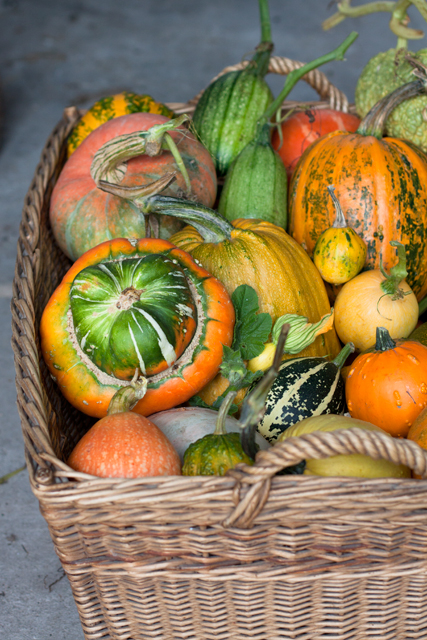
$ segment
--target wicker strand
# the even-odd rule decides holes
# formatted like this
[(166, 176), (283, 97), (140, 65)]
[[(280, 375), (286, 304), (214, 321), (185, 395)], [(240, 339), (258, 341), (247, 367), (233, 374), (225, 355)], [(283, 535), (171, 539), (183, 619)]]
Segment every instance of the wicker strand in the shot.
[[(331, 109), (339, 110), (344, 112), (348, 112), (349, 108), (348, 100), (344, 93), (334, 86), (323, 72), (318, 69), (314, 69), (307, 74), (303, 76), (303, 80), (309, 84), (318, 94), (321, 100), (327, 100)], [(294, 70), (303, 67), (305, 62), (296, 61), (283, 57), (271, 57), (268, 72), (280, 75), (287, 75)], [(175, 105), (175, 109), (177, 113), (193, 111), (204, 92), (204, 89), (193, 98), (184, 107), (180, 105)], [(249, 63), (247, 60), (238, 64), (227, 67), (211, 80), (211, 83), (223, 75), (229, 72), (244, 69)]]
[[(227, 519), (222, 523), (226, 527), (250, 528), (255, 518), (259, 514), (267, 500), (272, 477), (283, 468), (294, 465), (306, 459), (323, 459), (334, 455), (351, 454), (360, 454), (367, 455), (374, 459), (385, 459), (397, 464), (406, 465), (418, 475), (423, 477), (427, 476), (427, 453), (416, 444), (410, 441), (392, 438), (386, 434), (356, 428), (338, 430), (334, 432), (318, 432), (290, 438), (265, 451), (258, 452), (256, 459), (256, 463), (252, 466), (241, 463), (226, 474), (235, 478), (239, 486), (240, 501)], [(246, 492), (242, 491), (245, 484), (251, 486)]]

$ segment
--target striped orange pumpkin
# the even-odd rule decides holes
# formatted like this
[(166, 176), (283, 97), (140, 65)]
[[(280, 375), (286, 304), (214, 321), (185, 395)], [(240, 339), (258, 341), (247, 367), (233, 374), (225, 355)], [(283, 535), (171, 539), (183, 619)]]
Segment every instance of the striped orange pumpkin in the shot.
[(334, 221), (335, 210), (326, 186), (335, 185), (336, 194), (346, 214), (347, 223), (364, 239), (368, 247), (365, 266), (372, 269), (379, 268), (381, 254), (386, 270), (394, 266), (397, 260), (390, 240), (396, 240), (407, 246), (408, 274), (407, 281), (419, 300), (427, 294), (427, 156), (410, 142), (394, 138), (382, 138), (382, 132), (387, 115), (402, 100), (426, 91), (427, 81), (419, 79), (400, 88), (379, 102), (364, 119), (356, 133), (335, 131), (322, 137), (305, 151), (298, 164), (290, 186), (289, 207), (289, 233), (312, 255), (317, 239)]

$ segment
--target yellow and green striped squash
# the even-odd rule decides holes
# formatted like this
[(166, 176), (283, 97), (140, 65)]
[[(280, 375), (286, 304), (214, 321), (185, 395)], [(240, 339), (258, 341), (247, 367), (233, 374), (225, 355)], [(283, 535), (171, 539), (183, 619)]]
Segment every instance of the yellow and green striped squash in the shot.
[(173, 117), (173, 111), (163, 104), (155, 101), (151, 96), (143, 94), (141, 95), (126, 91), (115, 95), (106, 97), (99, 100), (90, 108), (73, 129), (68, 139), (67, 146), (67, 154), (69, 158), (75, 150), (88, 135), (102, 124), (116, 117), (133, 113), (143, 112), (163, 115), (169, 117)]

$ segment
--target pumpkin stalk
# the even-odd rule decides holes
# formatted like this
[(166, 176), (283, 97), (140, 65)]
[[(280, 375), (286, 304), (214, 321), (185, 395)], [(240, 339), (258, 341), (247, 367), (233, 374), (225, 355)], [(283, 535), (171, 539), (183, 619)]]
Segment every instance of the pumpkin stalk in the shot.
[(355, 347), (353, 343), (349, 341), (343, 348), (333, 361), (334, 364), (340, 369), (343, 367), (349, 355), (355, 351)]
[(275, 100), (271, 103), (258, 122), (258, 130), (262, 129), (265, 124), (267, 124), (280, 107), (282, 103), (299, 80), (306, 74), (322, 65), (335, 60), (343, 60), (346, 51), (358, 36), (358, 32), (352, 32), (341, 44), (341, 45), (329, 53), (322, 56), (306, 64), (302, 67), (294, 70), (288, 74), (283, 89)]
[(381, 255), (380, 258), (380, 269), (385, 279), (380, 285), (381, 288), (384, 294), (391, 296), (393, 300), (396, 300), (402, 298), (406, 295), (398, 285), (404, 280), (405, 280), (408, 274), (406, 267), (406, 260), (405, 245), (397, 241), (390, 241), (390, 244), (397, 247), (398, 262), (394, 267), (390, 269), (390, 275), (387, 274), (383, 266)]
[(252, 64), (255, 68), (256, 75), (262, 78), (267, 74), (270, 59), (273, 49), (273, 45), (271, 33), (271, 23), (268, 4), (267, 0), (259, 0), (259, 6), (261, 30), (261, 43), (256, 47), (256, 52), (250, 64)]
[(214, 432), (214, 435), (226, 435), (227, 433), (225, 426), (226, 419), (228, 415), (228, 412), (237, 394), (237, 390), (228, 392), (223, 401), (218, 412), (218, 415)]
[(399, 87), (376, 103), (371, 109), (362, 121), (356, 133), (367, 136), (374, 136), (380, 140), (383, 138), (385, 125), (388, 118), (391, 113), (398, 105), (407, 100), (418, 96), (427, 92), (427, 76), (425, 68), (418, 63), (416, 71), (414, 75), (418, 75), (417, 80), (405, 84)]
[(189, 119), (189, 115), (183, 114), (182, 116), (154, 126), (147, 130), (119, 136), (107, 142), (98, 150), (93, 159), (90, 171), (94, 181), (98, 186), (100, 181), (107, 178), (109, 182), (120, 182), (125, 172), (123, 166), (125, 162), (134, 157), (145, 154), (152, 156), (159, 155), (163, 149), (171, 152), (184, 178), (187, 188), (191, 191), (188, 173), (178, 149), (168, 132), (176, 129)]
[(335, 209), (335, 219), (332, 225), (333, 228), (345, 228), (347, 225), (343, 212), (338, 199), (334, 192), (336, 188), (330, 184), (327, 188), (333, 202)]
[(383, 327), (376, 327), (376, 336), (375, 351), (385, 351), (396, 348), (396, 343), (391, 337), (387, 329)]
[(243, 450), (250, 458), (254, 459), (257, 451), (255, 443), (255, 432), (257, 424), (263, 417), (265, 410), (265, 400), (278, 373), (285, 345), (290, 328), (289, 324), (284, 324), (281, 329), (275, 352), (274, 360), (272, 365), (253, 390), (245, 399), (243, 403), (239, 422), (242, 430), (241, 435), (241, 442)]
[(147, 379), (144, 377), (139, 377), (139, 370), (136, 369), (134, 377), (128, 386), (123, 387), (116, 392), (112, 398), (108, 407), (107, 415), (111, 415), (130, 411), (137, 403), (140, 400), (145, 396), (147, 388)]

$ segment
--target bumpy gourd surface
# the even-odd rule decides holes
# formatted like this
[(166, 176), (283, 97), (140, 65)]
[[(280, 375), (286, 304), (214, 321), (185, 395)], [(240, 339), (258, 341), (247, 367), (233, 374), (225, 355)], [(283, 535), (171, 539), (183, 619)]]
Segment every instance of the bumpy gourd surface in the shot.
[[(391, 49), (389, 51), (380, 53), (370, 60), (363, 70), (356, 87), (355, 98), (356, 109), (360, 116), (364, 117), (376, 102), (403, 84), (414, 80), (413, 66), (403, 58), (407, 51)], [(412, 141), (424, 151), (427, 152), (427, 123), (424, 118), (424, 111), (427, 106), (427, 96), (420, 96), (406, 101), (394, 109), (387, 121), (386, 128), (387, 135)], [(427, 66), (427, 49), (423, 49), (412, 55)]]

